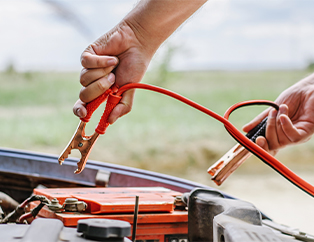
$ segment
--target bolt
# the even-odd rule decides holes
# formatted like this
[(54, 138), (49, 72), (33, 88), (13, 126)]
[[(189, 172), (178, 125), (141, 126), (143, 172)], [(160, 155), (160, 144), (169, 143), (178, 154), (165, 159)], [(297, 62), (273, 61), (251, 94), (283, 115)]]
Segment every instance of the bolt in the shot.
[(56, 212), (61, 212), (59, 211), (63, 208), (62, 207), (59, 203), (59, 201), (55, 198), (52, 199), (50, 204), (47, 204), (48, 208), (53, 211)]
[(78, 146), (81, 147), (83, 146), (83, 143), (79, 143)]
[(78, 199), (74, 198), (66, 198), (65, 202), (63, 203), (72, 205), (77, 203), (78, 201)]
[(59, 203), (60, 202), (56, 199), (58, 198), (54, 198), (51, 200), (51, 204), (55, 205)]

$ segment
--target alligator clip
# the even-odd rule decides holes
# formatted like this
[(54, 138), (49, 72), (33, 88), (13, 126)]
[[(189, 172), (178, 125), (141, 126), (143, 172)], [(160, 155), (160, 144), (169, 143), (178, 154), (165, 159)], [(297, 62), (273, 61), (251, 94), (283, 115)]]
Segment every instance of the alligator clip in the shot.
[(95, 143), (99, 136), (99, 134), (95, 131), (93, 135), (89, 136), (85, 136), (85, 130), (86, 122), (82, 121), (81, 120), (72, 138), (69, 143), (60, 156), (58, 160), (60, 165), (62, 165), (63, 161), (71, 154), (71, 150), (75, 149), (79, 150), (81, 154), (81, 158), (77, 165), (78, 168), (76, 169), (75, 173), (77, 174), (81, 172), (84, 168), (89, 155)]
[[(76, 149), (80, 151), (81, 155), (80, 161), (77, 164), (77, 168), (75, 172), (73, 172), (77, 174), (81, 173), (85, 166), (89, 155), (94, 145), (100, 134), (104, 134), (106, 130), (109, 125), (108, 121), (107, 121), (110, 114), (114, 107), (120, 102), (121, 96), (114, 95), (111, 89), (108, 89), (105, 93), (86, 105), (87, 113), (86, 117), (82, 118), (71, 140), (58, 159), (60, 165), (62, 165), (63, 161), (71, 154), (71, 150)], [(86, 124), (90, 119), (93, 113), (107, 98), (108, 98), (105, 110), (97, 126), (93, 135), (89, 136), (85, 136), (85, 130)]]
[[(246, 148), (239, 144), (238, 144), (233, 147), (215, 163), (210, 167), (207, 172), (212, 176), (212, 180), (218, 185), (221, 185), (239, 166), (247, 159), (253, 154), (246, 149)], [(265, 136), (266, 127), (267, 121), (267, 117), (258, 124), (258, 125), (248, 132), (246, 136), (254, 142), (258, 136)]]

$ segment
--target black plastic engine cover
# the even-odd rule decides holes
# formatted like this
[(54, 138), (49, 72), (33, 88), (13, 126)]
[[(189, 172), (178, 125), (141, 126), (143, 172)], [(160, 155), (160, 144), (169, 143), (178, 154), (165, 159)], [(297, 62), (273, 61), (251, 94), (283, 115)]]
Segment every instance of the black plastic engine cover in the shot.
[(213, 235), (214, 219), (216, 215), (223, 214), (236, 218), (237, 218), (250, 224), (257, 225), (261, 225), (261, 216), (260, 212), (256, 209), (254, 205), (244, 201), (224, 198), (224, 196), (219, 192), (214, 190), (200, 189), (194, 189), (190, 194), (188, 205), (188, 233), (189, 241), (213, 241), (214, 239)]
[[(0, 224), (0, 241), (7, 242), (66, 242), (87, 242), (100, 241), (98, 238), (85, 238), (82, 233), (78, 233), (76, 228), (64, 227), (61, 221), (56, 219), (38, 218), (33, 221), (31, 225), (21, 224)], [(107, 235), (108, 239), (104, 238), (100, 240), (103, 241), (115, 241), (132, 242), (127, 238), (118, 238), (118, 240)], [(117, 226), (120, 227), (120, 222), (126, 223), (122, 221), (118, 221)], [(115, 227), (117, 225), (111, 222), (111, 227)], [(123, 224), (122, 234), (125, 232)], [(118, 231), (122, 232), (121, 231), (118, 227)]]

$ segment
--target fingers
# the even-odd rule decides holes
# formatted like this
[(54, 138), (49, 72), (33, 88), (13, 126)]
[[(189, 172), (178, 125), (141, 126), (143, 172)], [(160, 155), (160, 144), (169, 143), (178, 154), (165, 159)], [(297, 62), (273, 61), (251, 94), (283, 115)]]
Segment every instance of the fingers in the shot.
[[(112, 111), (108, 119), (108, 123), (112, 124), (120, 117), (130, 112), (133, 104), (133, 99), (135, 91), (133, 90), (128, 90), (123, 94), (122, 98), (119, 103)], [(79, 99), (75, 104), (73, 107), (73, 113), (80, 118), (84, 118), (87, 114), (87, 111), (85, 107), (87, 103), (83, 102)]]
[(93, 50), (93, 46), (91, 45), (84, 51), (81, 57), (81, 62), (83, 67), (84, 67), (81, 73), (80, 77), (80, 81), (83, 87), (80, 92), (80, 98), (82, 102), (87, 103), (91, 101), (99, 96), (110, 88), (114, 84), (115, 80), (115, 75), (111, 71), (115, 68), (119, 61), (117, 57), (113, 56), (107, 56), (97, 55)]
[(269, 149), (277, 149), (279, 146), (279, 142), (277, 134), (277, 128), (276, 124), (277, 110), (273, 109), (271, 110), (270, 110), (267, 121), (266, 131), (265, 135), (268, 143), (269, 145)]
[(293, 124), (289, 117), (285, 114), (284, 114), (279, 117), (282, 128), (283, 131), (286, 137), (288, 137), (291, 143), (297, 143), (303, 140), (306, 140), (307, 138), (307, 133), (301, 129), (298, 130)]
[(119, 62), (117, 57), (111, 56), (107, 56), (97, 55), (93, 53), (87, 52), (89, 51), (84, 51), (81, 57), (81, 63), (83, 67), (88, 69), (97, 68), (102, 68), (110, 66), (116, 66), (118, 63)]
[(251, 121), (247, 124), (243, 126), (242, 130), (247, 133), (259, 124), (268, 114), (270, 109), (268, 109), (264, 111), (257, 116)]
[(283, 114), (284, 115), (287, 117), (288, 113), (288, 106), (284, 104), (282, 104), (279, 106), (279, 110), (276, 119), (277, 131), (277, 135), (280, 148), (281, 147), (283, 147), (291, 143), (292, 142), (289, 137), (289, 135), (288, 137), (284, 131), (284, 128), (280, 118)]
[(79, 99), (74, 105), (73, 108), (73, 113), (80, 118), (84, 118), (87, 114), (87, 111), (85, 107), (86, 104)]
[[(274, 109), (268, 109), (263, 112), (255, 118), (249, 123), (243, 127), (244, 132), (248, 132), (261, 122), (268, 114), (267, 126), (265, 136), (267, 138), (259, 137), (256, 143), (267, 151), (272, 154), (276, 154), (280, 148), (282, 148), (289, 144), (293, 143), (290, 136), (297, 137), (298, 132), (288, 117), (288, 108), (286, 104), (281, 104), (278, 111)], [(285, 125), (282, 124), (282, 119), (285, 123)]]
[(80, 74), (80, 81), (81, 85), (85, 87), (87, 86), (96, 80), (100, 79), (100, 78), (104, 77), (110, 73), (115, 67), (116, 66), (108, 66), (110, 67), (91, 69), (87, 69), (83, 68)]
[(112, 73), (109, 74), (109, 75), (102, 77), (96, 81), (93, 82), (87, 86), (82, 88), (80, 92), (80, 98), (83, 102), (87, 103), (93, 100), (102, 94), (106, 91), (114, 84), (115, 80), (115, 75)]
[(298, 130), (293, 124), (288, 115), (288, 107), (284, 104), (280, 104), (278, 112), (274, 109), (269, 112), (268, 121), (267, 119), (266, 137), (270, 151), (275, 150), (279, 150), (279, 149), (291, 144), (296, 143), (300, 141), (305, 138), (306, 134), (302, 129)]
[(262, 148), (269, 153), (273, 155), (277, 155), (275, 154), (279, 151), (277, 150), (270, 150), (269, 147), (268, 143), (265, 137), (259, 136), (258, 138), (257, 136), (256, 143), (256, 144), (260, 146)]
[(288, 112), (288, 108), (286, 104), (281, 104), (278, 111), (274, 109), (272, 109), (269, 113), (268, 119), (267, 121), (266, 136), (270, 150), (277, 150), (286, 146), (291, 143), (291, 141), (284, 131), (280, 119), (281, 114), (282, 115), (286, 115), (287, 117)]
[(267, 151), (269, 151), (269, 149), (267, 141), (264, 137), (260, 136), (256, 138), (256, 144), (260, 146), (262, 148)]
[(132, 89), (125, 92), (124, 93), (119, 103), (112, 111), (109, 117), (108, 116), (108, 121), (111, 125), (112, 124), (120, 117), (130, 112), (133, 104), (133, 101), (135, 90)]
[[(80, 117), (85, 117), (87, 113), (85, 105), (99, 96), (109, 89), (115, 82), (115, 74), (112, 73), (113, 69), (117, 66), (119, 62), (118, 58), (114, 56), (100, 55), (95, 50), (95, 45), (90, 45), (83, 53), (81, 57), (81, 63), (84, 68), (81, 72), (80, 79), (81, 85), (83, 86), (80, 92), (80, 100), (77, 101), (74, 106), (73, 109), (74, 114)], [(120, 102), (114, 109), (111, 113), (108, 120), (111, 124), (115, 122), (118, 118), (124, 115), (130, 111), (132, 106), (134, 91), (132, 90), (124, 93)]]

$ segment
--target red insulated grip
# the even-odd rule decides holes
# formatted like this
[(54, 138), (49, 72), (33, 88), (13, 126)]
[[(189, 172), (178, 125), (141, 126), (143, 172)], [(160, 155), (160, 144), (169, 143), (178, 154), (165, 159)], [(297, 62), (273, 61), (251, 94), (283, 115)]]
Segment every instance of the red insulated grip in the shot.
[(104, 134), (106, 130), (109, 125), (108, 120), (108, 118), (110, 114), (114, 108), (119, 102), (121, 98), (121, 96), (114, 95), (111, 93), (110, 93), (106, 106), (106, 107), (102, 116), (99, 123), (98, 124), (97, 128), (94, 130), (99, 134)]
[(108, 89), (107, 91), (92, 101), (87, 104), (86, 107), (87, 111), (87, 115), (83, 118), (81, 118), (81, 121), (86, 122), (86, 123), (89, 122), (93, 113), (107, 98), (109, 94), (110, 92), (111, 94), (111, 89)]

